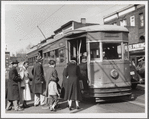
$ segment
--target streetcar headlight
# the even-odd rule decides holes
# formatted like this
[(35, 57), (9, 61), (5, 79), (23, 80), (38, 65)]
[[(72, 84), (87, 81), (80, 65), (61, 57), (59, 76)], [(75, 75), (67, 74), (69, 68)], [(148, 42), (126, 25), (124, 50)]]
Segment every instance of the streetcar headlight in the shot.
[(116, 69), (112, 69), (110, 73), (111, 77), (115, 79), (118, 78), (119, 74), (117, 70)]

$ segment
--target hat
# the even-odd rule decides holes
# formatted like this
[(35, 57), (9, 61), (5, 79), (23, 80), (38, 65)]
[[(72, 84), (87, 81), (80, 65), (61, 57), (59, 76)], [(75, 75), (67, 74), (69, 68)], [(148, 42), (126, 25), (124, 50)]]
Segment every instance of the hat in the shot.
[(87, 62), (87, 56), (83, 56), (82, 58), (82, 62)]
[(54, 65), (56, 62), (54, 60), (50, 60), (48, 63), (51, 65)]
[(38, 62), (42, 61), (44, 59), (40, 56), (38, 56), (36, 60)]
[(14, 62), (13, 60), (11, 64), (16, 64), (20, 63), (16, 60), (14, 60)]

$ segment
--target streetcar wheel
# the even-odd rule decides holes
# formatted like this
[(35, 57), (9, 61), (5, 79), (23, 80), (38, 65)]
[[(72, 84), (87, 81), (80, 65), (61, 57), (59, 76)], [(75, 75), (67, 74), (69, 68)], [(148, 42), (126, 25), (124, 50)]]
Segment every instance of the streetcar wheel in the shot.
[(132, 84), (131, 88), (132, 86), (132, 89), (136, 89), (137, 85), (137, 83), (133, 83), (135, 84)]

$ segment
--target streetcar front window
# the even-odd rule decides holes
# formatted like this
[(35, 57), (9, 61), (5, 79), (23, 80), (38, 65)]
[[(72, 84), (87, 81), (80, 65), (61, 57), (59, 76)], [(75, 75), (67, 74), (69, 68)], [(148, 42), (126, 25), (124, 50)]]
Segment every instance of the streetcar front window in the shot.
[(103, 60), (107, 60), (118, 59), (122, 59), (122, 52), (121, 43), (103, 43)]
[(129, 60), (129, 56), (128, 58), (129, 54), (128, 43), (124, 43), (123, 46), (124, 44), (124, 60)]
[(91, 60), (99, 60), (100, 58), (100, 47), (99, 42), (91, 42), (90, 45), (90, 54)]

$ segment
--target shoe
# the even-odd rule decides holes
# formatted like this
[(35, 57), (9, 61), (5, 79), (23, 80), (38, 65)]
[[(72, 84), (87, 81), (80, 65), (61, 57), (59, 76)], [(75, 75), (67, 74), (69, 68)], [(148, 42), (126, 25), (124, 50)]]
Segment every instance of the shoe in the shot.
[(8, 111), (9, 111), (13, 108), (9, 108), (7, 109), (5, 110)]
[(35, 107), (39, 106), (39, 104), (33, 106), (35, 106)]
[(73, 107), (69, 106), (69, 110), (72, 110), (72, 108)]
[(18, 108), (14, 110), (16, 111), (23, 111), (25, 109), (18, 107)]
[(27, 108), (31, 106), (28, 105), (27, 104), (23, 105), (23, 108)]
[(79, 105), (78, 107), (77, 105), (76, 109), (80, 109)]

